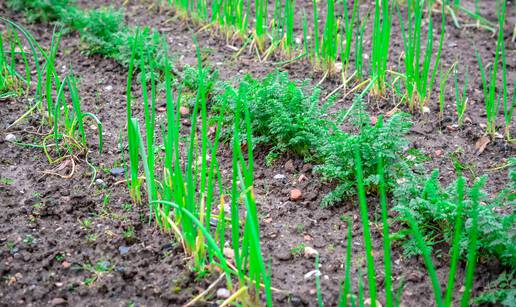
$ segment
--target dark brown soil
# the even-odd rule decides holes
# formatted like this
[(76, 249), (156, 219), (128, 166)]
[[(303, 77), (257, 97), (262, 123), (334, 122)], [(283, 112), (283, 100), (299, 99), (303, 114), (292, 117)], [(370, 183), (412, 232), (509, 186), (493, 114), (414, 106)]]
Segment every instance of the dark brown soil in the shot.
[[(23, 113), (28, 103), (23, 99), (0, 101), (0, 200), (0, 306), (25, 305), (44, 306), (61, 304), (90, 306), (135, 304), (144, 306), (181, 305), (207, 287), (217, 276), (196, 277), (189, 267), (189, 260), (176, 245), (170, 235), (162, 233), (147, 223), (147, 207), (127, 206), (131, 201), (125, 184), (115, 184), (122, 179), (108, 172), (121, 158), (119, 147), (119, 134), (125, 123), (125, 91), (126, 69), (112, 60), (97, 56), (89, 57), (82, 52), (79, 38), (74, 32), (62, 38), (58, 67), (66, 72), (71, 65), (80, 79), (79, 87), (84, 110), (97, 114), (104, 125), (105, 152), (100, 156), (92, 152), (88, 159), (102, 170), (96, 177), (103, 181), (90, 184), (91, 172), (83, 157), (79, 159), (74, 175), (70, 180), (42, 173), (57, 166), (49, 164), (41, 150), (12, 144), (3, 140), (8, 133), (16, 135), (18, 142), (32, 143), (37, 136), (39, 120), (36, 116), (9, 130), (5, 128)], [(261, 148), (256, 151), (255, 191), (260, 210), (262, 246), (265, 257), (271, 261), (273, 285), (285, 292), (273, 294), (277, 306), (317, 305), (314, 275), (305, 279), (305, 274), (314, 270), (314, 260), (291, 256), (291, 249), (304, 244), (320, 252), (322, 289), (325, 305), (335, 306), (339, 293), (339, 283), (343, 281), (346, 227), (340, 216), (352, 217), (353, 223), (353, 284), (358, 283), (359, 269), (365, 273), (365, 260), (358, 206), (354, 201), (348, 201), (335, 208), (323, 209), (319, 206), (320, 200), (330, 188), (312, 174), (310, 165), (295, 157), (281, 157), (270, 167), (265, 166), (266, 149)], [(505, 169), (489, 171), (514, 156), (514, 145), (499, 139), (492, 142), (482, 154), (475, 154), (475, 143), (483, 132), (481, 125), (485, 122), (480, 83), (472, 42), (486, 60), (494, 57), (494, 39), (489, 32), (474, 28), (456, 29), (449, 20), (443, 59), (446, 68), (456, 61), (470, 68), (470, 104), (466, 115), (472, 120), (460, 128), (446, 128), (454, 124), (453, 91), (449, 90), (444, 121), (437, 118), (437, 91), (434, 92), (430, 114), (413, 116), (415, 124), (410, 134), (411, 145), (430, 157), (427, 169), (440, 168), (444, 183), (455, 177), (451, 155), (456, 152), (462, 162), (473, 166), (467, 176), (472, 179), (479, 174), (489, 173), (489, 191), (493, 193), (502, 188), (507, 174)], [(177, 60), (177, 66), (196, 63), (192, 35), (200, 26), (180, 20), (167, 11), (149, 11), (145, 5), (130, 4), (126, 7), (127, 21), (133, 25), (148, 25), (166, 33)], [(221, 79), (227, 80), (246, 73), (261, 77), (277, 68), (272, 61), (261, 63), (251, 54), (245, 53), (236, 60), (231, 45), (239, 46), (238, 42), (227, 42), (214, 32), (204, 30), (196, 33), (200, 46), (209, 52), (208, 61), (219, 70)], [(422, 259), (416, 258), (406, 259), (397, 245), (393, 250), (394, 284), (397, 288), (405, 284), (401, 303), (405, 306), (432, 306), (432, 292)], [(371, 218), (379, 285), (383, 285), (381, 225), (378, 210), (371, 199)], [(504, 269), (495, 263), (484, 263), (477, 268), (475, 285), (476, 293)], [(306, 63), (299, 61), (285, 67), (293, 78), (320, 80), (322, 76)], [(367, 107), (372, 114), (381, 114), (391, 110), (395, 103), (386, 98), (370, 100)], [(28, 27), (41, 44), (48, 46), (52, 31), (50, 25), (32, 25)], [(508, 34), (506, 39), (509, 80), (514, 80), (516, 63), (515, 45)], [(448, 255), (434, 259), (443, 286), (447, 278)], [(400, 33), (393, 31), (391, 65), (395, 67), (401, 45)], [(320, 85), (328, 93), (339, 85), (339, 78), (329, 78)], [(289, 200), (289, 191), (295, 187), (303, 191), (303, 199), (297, 203)], [(229, 169), (231, 156), (227, 150), (221, 150), (221, 169)], [(26, 25), (22, 16), (3, 10), (0, 3), (0, 13)], [(81, 5), (92, 7), (104, 5), (107, 1), (80, 1)], [(489, 19), (494, 20), (494, 7), (486, 6), (481, 9)], [(88, 270), (88, 264), (107, 267), (105, 273)], [(346, 99), (336, 107), (349, 107), (352, 100)], [(460, 266), (457, 279), (462, 281), (464, 267)], [(363, 50), (369, 50), (370, 39), (367, 35)], [(511, 8), (510, 19), (514, 25), (514, 12)], [(278, 174), (284, 175), (285, 179), (273, 179)], [(135, 234), (128, 238), (127, 234), (132, 228)], [(89, 227), (83, 226), (86, 220), (92, 221)], [(308, 1), (304, 9), (311, 11)], [(212, 294), (207, 300), (216, 302)], [(395, 18), (393, 29), (399, 26)], [(97, 133), (89, 127), (91, 136)], [(275, 56), (270, 60), (281, 60)]]

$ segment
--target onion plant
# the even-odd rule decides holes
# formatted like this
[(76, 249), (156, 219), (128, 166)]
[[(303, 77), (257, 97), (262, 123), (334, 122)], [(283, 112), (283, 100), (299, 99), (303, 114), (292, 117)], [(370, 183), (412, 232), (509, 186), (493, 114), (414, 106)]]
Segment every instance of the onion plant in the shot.
[(427, 31), (426, 46), (424, 50), (422, 44), (422, 32), (423, 22), (424, 2), (413, 0), (408, 0), (407, 7), (408, 16), (405, 23), (401, 12), (398, 5), (397, 8), (398, 15), (400, 22), (403, 39), (404, 53), (405, 79), (405, 88), (410, 109), (413, 110), (416, 105), (421, 109), (427, 104), (432, 91), (440, 61), (444, 38), (445, 28), (446, 22), (445, 17), (444, 6), (442, 6), (441, 23), (441, 29), (438, 48), (436, 52), (435, 57), (432, 62), (434, 51), (433, 46), (434, 40), (432, 14), (431, 8), (429, 7), (428, 27)]
[[(260, 246), (258, 214), (253, 189), (253, 160), (250, 117), (244, 100), (239, 96), (240, 90), (232, 92), (236, 97), (238, 111), (245, 115), (244, 119), (235, 118), (233, 141), (233, 156), (231, 186), (229, 195), (223, 185), (217, 158), (223, 111), (218, 118), (215, 136), (213, 141), (208, 138), (207, 84), (206, 79), (207, 73), (202, 64), (200, 50), (197, 45), (198, 64), (196, 97), (190, 119), (191, 127), (183, 145), (182, 138), (180, 112), (182, 89), (173, 87), (170, 69), (164, 69), (164, 92), (158, 91), (153, 79), (154, 69), (152, 59), (140, 59), (139, 66), (144, 116), (144, 134), (140, 132), (138, 120), (132, 116), (132, 79), (129, 75), (127, 85), (128, 129), (129, 155), (131, 171), (131, 195), (139, 202), (141, 183), (139, 179), (139, 165), (143, 165), (144, 180), (151, 219), (162, 229), (172, 232), (192, 257), (194, 271), (201, 272), (209, 268), (219, 267), (226, 273), (227, 288), (235, 291), (233, 299), (237, 296), (243, 301), (247, 300), (243, 293), (255, 293), (250, 304), (257, 304), (262, 285), (265, 289), (265, 295), (268, 306), (272, 305), (272, 299), (269, 273), (266, 269)], [(154, 159), (157, 148), (155, 130), (156, 125), (154, 111), (155, 101), (161, 93), (166, 98), (166, 121), (162, 126), (162, 131), (164, 146), (164, 159)], [(230, 244), (234, 254), (233, 259), (227, 259), (221, 251), (225, 248), (226, 230), (231, 231)], [(139, 36), (133, 47), (133, 55), (138, 51), (145, 50), (145, 42)], [(226, 224), (225, 200), (228, 195), (231, 200), (229, 224)], [(240, 120), (243, 120), (248, 128), (245, 136), (239, 136)], [(250, 145), (245, 153), (240, 145), (240, 137), (245, 137)], [(131, 75), (137, 63), (133, 56), (130, 65)], [(239, 281), (236, 289), (233, 281), (233, 277)], [(162, 45), (166, 53), (167, 48), (165, 40)], [(210, 224), (215, 221), (217, 225), (213, 229)], [(167, 58), (164, 66), (171, 66)], [(159, 167), (156, 161), (163, 161)], [(150, 96), (147, 94), (150, 84)], [(219, 212), (213, 212), (217, 206)]]
[(460, 90), (458, 77), (457, 66), (455, 66), (454, 73), (454, 77), (455, 99), (455, 103), (458, 122), (458, 125), (461, 126), (463, 122), (463, 118), (467, 107), (467, 103), (468, 99), (466, 95), (468, 84), (468, 70), (467, 66), (464, 75), (464, 81), (462, 89)]
[(332, 70), (334, 64), (337, 56), (338, 44), (338, 28), (337, 21), (335, 15), (335, 0), (328, 0), (327, 3), (326, 21), (322, 39), (321, 50), (320, 56), (323, 67), (328, 71)]
[(285, 42), (284, 46), (286, 50), (288, 55), (290, 56), (292, 55), (292, 51), (295, 46), (294, 33), (294, 27), (295, 5), (295, 0), (286, 0), (285, 5), (285, 10), (284, 14), (285, 22)]
[(342, 8), (343, 22), (341, 28), (341, 35), (340, 42), (341, 40), (340, 51), (340, 56), (343, 66), (342, 71), (343, 79), (346, 79), (346, 76), (350, 58), (353, 35), (355, 31), (355, 27), (357, 15), (359, 1), (355, 0), (353, 2), (353, 8), (350, 17), (349, 14), (347, 4), (346, 2), (342, 2)]
[[(38, 44), (34, 38), (25, 28), (14, 22), (0, 17), (0, 21), (7, 25), (10, 30), (9, 42), (10, 42), (9, 57), (3, 47), (3, 40), (0, 40), (0, 85), (13, 86), (12, 82), (22, 82), (26, 84), (26, 94), (35, 88), (36, 103), (17, 120), (8, 127), (14, 126), (31, 113), (38, 110), (41, 116), (43, 125), (47, 129), (43, 131), (44, 135), (41, 140), (41, 147), (50, 163), (57, 163), (74, 152), (87, 150), (86, 133), (83, 122), (89, 117), (96, 123), (99, 135), (98, 147), (100, 153), (103, 147), (102, 130), (102, 125), (100, 121), (94, 114), (81, 111), (81, 102), (77, 87), (77, 83), (72, 70), (62, 81), (56, 70), (55, 64), (61, 33), (54, 30), (51, 40), (51, 45), (47, 52)], [(37, 78), (35, 87), (31, 82), (31, 73), (30, 65), (35, 65)], [(25, 74), (25, 78), (19, 73), (16, 66), (17, 58), (21, 58)], [(24, 46), (21, 37), (30, 49), (30, 53), (24, 51)], [(42, 105), (43, 95), (43, 84), (45, 93), (46, 107)], [(54, 147), (58, 157), (53, 157), (50, 148)], [(62, 144), (66, 150), (65, 156), (60, 151)], [(68, 90), (69, 103), (68, 104), (64, 90)], [(54, 139), (54, 145), (47, 141)], [(42, 67), (44, 67), (44, 76)]]
[(385, 84), (386, 80), (388, 55), (388, 51), (390, 48), (390, 37), (392, 21), (392, 11), (388, 0), (375, 0), (375, 8), (373, 25), (372, 42), (371, 71), (371, 75), (372, 79), (376, 79), (376, 83), (374, 89), (377, 94), (382, 94), (386, 88)]
[[(498, 12), (499, 28), (494, 60), (491, 68), (489, 71), (486, 64), (484, 65), (479, 53), (475, 50), (478, 63), (481, 75), (483, 89), (485, 110), (486, 110), (486, 132), (493, 138), (497, 132), (497, 117), (501, 100), (503, 101), (504, 113), (507, 133), (508, 135), (509, 126), (512, 119), (512, 111), (514, 107), (514, 103), (509, 104), (508, 92), (506, 60), (505, 57), (504, 34), (504, 24), (506, 12), (506, 6), (505, 1), (496, 1), (499, 8)], [(499, 67), (502, 71), (502, 76), (503, 86), (502, 94), (497, 94), (496, 90), (499, 74)], [(501, 56), (501, 65), (499, 64)]]
[(358, 79), (363, 79), (363, 41), (365, 29), (368, 18), (366, 17), (361, 19), (360, 14), (360, 9), (358, 6), (357, 13), (357, 18), (359, 25), (358, 31), (356, 31), (355, 44), (355, 66), (356, 74)]
[[(15, 86), (20, 82), (24, 82), (27, 87), (27, 94), (33, 84), (31, 78), (31, 70), (20, 36), (23, 38), (30, 50), (31, 58), (30, 60), (35, 67), (37, 77), (35, 86), (36, 104), (39, 106), (43, 85), (43, 75), (41, 66), (44, 64), (43, 50), (34, 38), (31, 33), (27, 31), (24, 27), (13, 21), (0, 16), (0, 22), (4, 24), (8, 28), (9, 34), (9, 49), (7, 52), (2, 46), (1, 51), (1, 60), (3, 64), (0, 67), (2, 78), (5, 85)], [(25, 78), (20, 74), (16, 68), (16, 57), (18, 53), (21, 55), (24, 64)]]
[(267, 24), (268, 4), (268, 0), (255, 0), (255, 40), (258, 47), (260, 51), (263, 51), (264, 47), (267, 30)]

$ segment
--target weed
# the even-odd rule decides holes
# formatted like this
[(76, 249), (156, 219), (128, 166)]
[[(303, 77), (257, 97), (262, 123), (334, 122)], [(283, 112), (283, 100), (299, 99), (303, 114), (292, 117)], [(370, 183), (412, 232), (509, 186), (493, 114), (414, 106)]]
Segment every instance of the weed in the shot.
[(126, 230), (123, 231), (122, 235), (125, 239), (129, 239), (134, 238), (134, 228), (133, 226), (129, 226)]
[(30, 245), (34, 245), (36, 243), (36, 239), (32, 236), (33, 235), (27, 234), (22, 241), (25, 244)]
[(14, 182), (14, 180), (10, 178), (6, 177), (0, 176), (0, 184), (7, 185), (12, 185)]
[(88, 219), (86, 219), (80, 220), (79, 218), (79, 222), (82, 228), (85, 229), (90, 229), (93, 223), (92, 220)]
[(129, 203), (124, 203), (122, 206), (122, 210), (128, 212), (132, 211), (133, 209), (133, 205)]
[(305, 245), (306, 244), (302, 243), (298, 245), (292, 248), (291, 248), (290, 252), (294, 257), (298, 257), (303, 255), (305, 247)]

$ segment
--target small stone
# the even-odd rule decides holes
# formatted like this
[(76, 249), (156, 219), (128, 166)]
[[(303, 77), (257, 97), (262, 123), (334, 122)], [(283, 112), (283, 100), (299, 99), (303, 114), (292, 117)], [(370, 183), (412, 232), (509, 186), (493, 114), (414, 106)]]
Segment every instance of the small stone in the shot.
[(69, 262), (65, 261), (63, 261), (62, 264), (61, 264), (64, 269), (67, 269), (71, 267), (71, 264)]
[(318, 251), (311, 247), (307, 246), (304, 249), (304, 257), (308, 259), (313, 258), (314, 258), (319, 254)]
[(54, 298), (53, 300), (52, 298), (51, 305), (54, 306), (62, 305), (66, 304), (66, 300), (63, 298)]
[(297, 189), (294, 189), (290, 191), (290, 199), (293, 201), (297, 201), (301, 199), (302, 198), (302, 194), (301, 190)]
[(123, 255), (127, 254), (129, 251), (129, 247), (125, 246), (120, 246), (119, 249), (120, 254)]
[(223, 251), (224, 256), (231, 259), (234, 259), (234, 253), (233, 249), (226, 247), (225, 247)]
[(469, 124), (473, 123), (472, 122), (472, 119), (469, 117), (465, 117), (464, 119), (464, 123)]
[(292, 160), (288, 160), (285, 164), (284, 167), (285, 171), (286, 171), (290, 173), (291, 173), (295, 172), (295, 168)]
[(229, 290), (225, 288), (219, 288), (217, 291), (216, 296), (217, 294), (217, 298), (221, 299), (225, 299), (229, 298), (231, 294)]
[(112, 91), (113, 90), (113, 86), (111, 85), (107, 85), (105, 88), (106, 91)]
[(308, 173), (312, 171), (313, 167), (313, 165), (309, 163), (305, 164), (304, 164), (301, 171), (303, 173)]
[(106, 187), (106, 183), (101, 179), (99, 178), (95, 180), (96, 185), (97, 185), (103, 188)]
[(376, 124), (378, 120), (377, 116), (371, 115), (373, 116), (370, 116), (371, 123), (372, 125), (376, 125)]
[(97, 130), (97, 126), (93, 124), (89, 126), (90, 129), (94, 131), (95, 131)]
[(430, 108), (426, 106), (424, 106), (422, 110), (423, 114), (427, 114), (430, 113)]
[(310, 191), (312, 192), (308, 192), (304, 197), (306, 200), (311, 201), (315, 201), (317, 199), (318, 195), (318, 193), (314, 191)]
[(319, 275), (320, 277), (320, 273), (319, 270), (313, 270), (309, 272), (304, 275), (304, 279), (306, 280), (310, 279), (314, 276)]
[(157, 106), (159, 107), (156, 107), (156, 110), (159, 112), (165, 112), (166, 110), (166, 108), (161, 106)]
[(110, 170), (110, 173), (115, 176), (122, 176), (124, 173), (124, 168), (120, 167), (115, 167)]
[(180, 112), (181, 116), (188, 116), (190, 114), (190, 110), (186, 107), (182, 106), (180, 108)]
[(276, 174), (273, 178), (276, 180), (282, 180), (286, 178), (286, 176), (282, 174)]
[(62, 287), (63, 285), (63, 283), (61, 282), (56, 282), (55, 285), (57, 287)]
[(10, 142), (15, 142), (16, 140), (16, 136), (13, 134), (7, 134), (5, 137), (5, 141)]
[(302, 302), (300, 298), (296, 296), (292, 296), (290, 299), (290, 303), (294, 306), (298, 306), (302, 305)]
[(275, 255), (278, 260), (283, 261), (288, 261), (292, 259), (292, 253), (291, 253), (287, 251), (280, 251)]
[[(368, 298), (364, 300), (364, 306), (371, 306), (372, 304), (371, 305), (372, 301), (371, 298)], [(378, 307), (382, 307), (381, 303), (377, 300), (376, 301), (376, 306)]]
[(439, 149), (434, 152), (435, 157), (439, 157), (442, 156), (443, 152), (443, 151)]

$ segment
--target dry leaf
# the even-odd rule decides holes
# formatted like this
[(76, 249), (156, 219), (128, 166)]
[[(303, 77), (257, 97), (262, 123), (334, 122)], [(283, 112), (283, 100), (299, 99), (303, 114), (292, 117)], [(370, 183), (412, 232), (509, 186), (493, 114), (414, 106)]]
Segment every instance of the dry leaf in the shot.
[(475, 144), (475, 148), (478, 156), (479, 155), (485, 150), (485, 149), (490, 142), (490, 140), (488, 136), (483, 136), (479, 138)]

